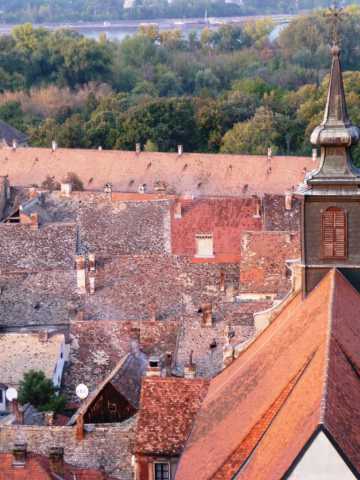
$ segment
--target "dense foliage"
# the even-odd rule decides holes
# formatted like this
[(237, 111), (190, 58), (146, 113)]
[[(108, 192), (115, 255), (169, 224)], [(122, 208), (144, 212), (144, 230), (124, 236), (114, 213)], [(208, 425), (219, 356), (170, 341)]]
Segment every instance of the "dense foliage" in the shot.
[[(54, 138), (62, 147), (107, 148), (133, 149), (138, 141), (148, 150), (175, 151), (177, 144), (183, 144), (185, 151), (265, 154), (269, 145), (280, 154), (310, 154), (309, 133), (320, 120), (325, 102), (330, 61), (329, 42), (329, 25), (321, 12), (315, 16), (299, 18), (283, 30), (276, 41), (269, 41), (269, 34), (274, 26), (268, 21), (260, 21), (239, 27), (223, 26), (218, 31), (204, 30), (199, 38), (195, 33), (184, 39), (179, 31), (159, 32), (155, 26), (144, 28), (135, 36), (127, 38), (122, 43), (110, 41), (103, 37), (97, 42), (67, 31), (49, 32), (27, 24), (15, 28), (11, 35), (0, 37), (0, 118), (28, 133), (32, 145), (49, 146)], [(355, 122), (360, 123), (360, 48), (356, 40), (360, 34), (360, 8), (351, 6), (342, 26), (343, 62), (350, 114)]]
[(47, 411), (58, 412), (64, 409), (65, 403), (64, 397), (57, 395), (57, 391), (50, 379), (47, 379), (42, 371), (30, 370), (24, 374), (24, 377), (20, 384), (19, 393), (19, 400), (22, 405), (29, 403), (41, 411)]
[[(246, 0), (240, 1), (236, 0), (232, 3), (220, 0), (133, 0), (132, 8), (124, 8), (125, 0), (2, 0), (0, 7), (0, 21), (7, 22), (17, 22), (21, 21), (34, 22), (50, 22), (92, 20), (108, 20), (131, 19), (185, 17), (203, 17), (206, 10), (209, 16), (227, 16), (272, 13), (295, 13), (300, 10), (316, 8), (329, 6), (329, 0), (296, 0), (292, 1), (280, 0)], [(356, 3), (356, 0), (344, 0), (342, 4)]]

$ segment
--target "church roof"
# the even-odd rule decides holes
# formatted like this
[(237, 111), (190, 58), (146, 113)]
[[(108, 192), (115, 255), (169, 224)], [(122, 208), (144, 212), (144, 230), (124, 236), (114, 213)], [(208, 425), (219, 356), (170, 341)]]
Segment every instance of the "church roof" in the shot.
[(360, 357), (358, 346), (360, 338), (360, 323), (356, 321), (360, 313), (360, 295), (338, 271), (332, 270), (304, 301), (300, 293), (289, 303), (275, 320), (232, 365), (211, 381), (209, 389), (198, 414), (190, 437), (178, 468), (176, 480), (192, 478), (199, 480), (236, 478), (240, 480), (273, 479), (283, 478), (308, 441), (319, 428), (323, 428), (334, 440), (356, 472), (360, 472), (360, 390), (359, 379)]

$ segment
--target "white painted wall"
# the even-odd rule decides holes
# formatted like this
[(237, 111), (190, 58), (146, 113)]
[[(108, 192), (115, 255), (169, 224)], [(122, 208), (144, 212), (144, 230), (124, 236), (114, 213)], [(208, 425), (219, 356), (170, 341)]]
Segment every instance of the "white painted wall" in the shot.
[(67, 359), (67, 350), (65, 346), (65, 343), (61, 343), (58, 359), (55, 367), (53, 376), (52, 380), (54, 385), (57, 387), (61, 385), (61, 381), (65, 362)]
[(356, 478), (323, 432), (319, 432), (313, 441), (295, 469), (289, 477), (292, 480), (356, 480)]

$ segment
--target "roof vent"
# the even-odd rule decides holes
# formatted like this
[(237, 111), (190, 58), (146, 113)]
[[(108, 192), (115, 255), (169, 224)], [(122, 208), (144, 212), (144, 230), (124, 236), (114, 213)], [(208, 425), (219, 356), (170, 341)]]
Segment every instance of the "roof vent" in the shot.
[(57, 150), (58, 146), (56, 141), (54, 140), (53, 139), (51, 147), (53, 152), (55, 152)]
[(160, 360), (158, 356), (151, 356), (149, 359), (148, 364), (148, 368), (146, 374), (146, 376), (151, 377), (160, 377), (161, 375)]

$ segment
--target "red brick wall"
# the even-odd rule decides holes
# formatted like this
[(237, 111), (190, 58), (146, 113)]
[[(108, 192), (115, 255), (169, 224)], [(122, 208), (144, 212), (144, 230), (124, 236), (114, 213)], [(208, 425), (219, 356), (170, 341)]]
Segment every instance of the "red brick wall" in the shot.
[(172, 242), (172, 253), (176, 255), (181, 255), (194, 256), (196, 252), (196, 245), (195, 238), (196, 234), (205, 233), (212, 233), (214, 240), (214, 252), (216, 256), (227, 255), (240, 255), (240, 240), (242, 231), (250, 230), (252, 231), (261, 230), (262, 226), (262, 222), (260, 218), (255, 218), (256, 208), (256, 200), (252, 198), (230, 198), (226, 199), (201, 199), (190, 201), (186, 200), (182, 202), (182, 218), (178, 219), (174, 217), (174, 204), (171, 211)]

